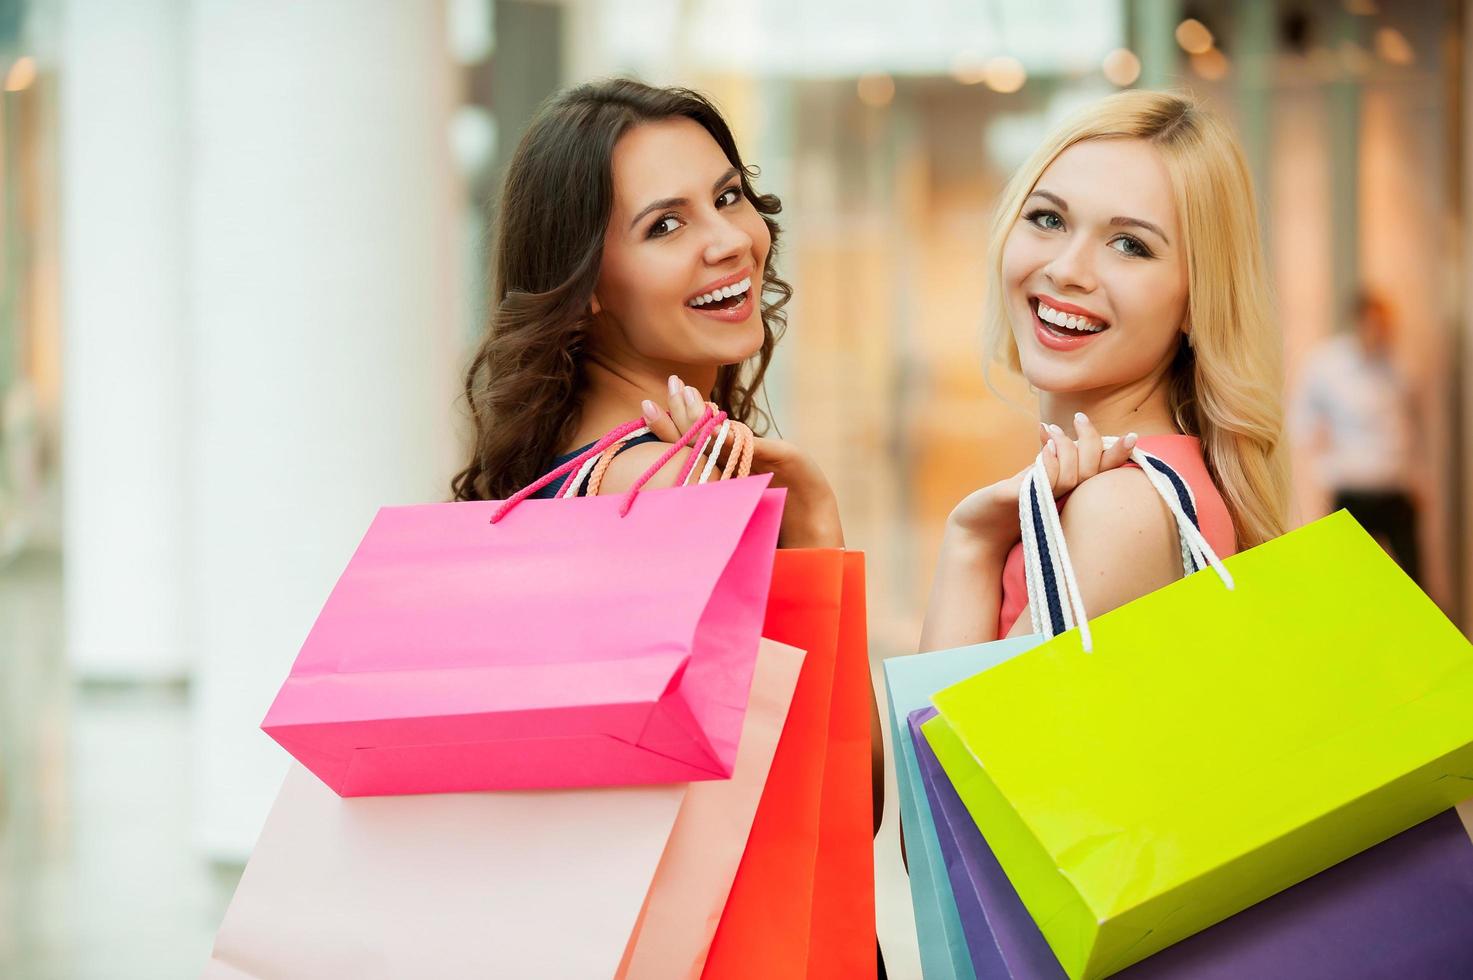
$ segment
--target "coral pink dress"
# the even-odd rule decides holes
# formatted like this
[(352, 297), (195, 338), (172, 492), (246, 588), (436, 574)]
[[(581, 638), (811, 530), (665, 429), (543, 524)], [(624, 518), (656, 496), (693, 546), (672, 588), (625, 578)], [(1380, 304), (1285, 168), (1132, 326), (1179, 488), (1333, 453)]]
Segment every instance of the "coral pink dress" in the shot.
[[(1236, 537), (1229, 512), (1219, 490), (1208, 472), (1197, 437), (1173, 434), (1140, 437), (1138, 447), (1166, 462), (1187, 482), (1194, 496), (1201, 530), (1207, 541), (1220, 557), (1224, 558), (1236, 552)], [(1023, 547), (1020, 541), (1011, 550), (1004, 564), (1001, 601), (997, 638), (1006, 637), (1028, 604), (1024, 567)], [(1066, 507), (1067, 496), (1060, 501), (1061, 514)]]

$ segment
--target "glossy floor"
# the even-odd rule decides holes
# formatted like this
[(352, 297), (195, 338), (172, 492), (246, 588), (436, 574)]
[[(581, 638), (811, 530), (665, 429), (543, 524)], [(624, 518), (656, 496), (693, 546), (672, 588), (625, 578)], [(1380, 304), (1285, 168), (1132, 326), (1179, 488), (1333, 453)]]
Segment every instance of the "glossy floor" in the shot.
[(195, 856), (189, 845), (189, 752), (186, 693), (181, 687), (74, 687), (67, 678), (62, 647), (61, 566), (57, 554), (31, 551), (0, 568), (0, 977), (30, 980), (162, 980), (198, 976), (208, 955), (212, 935), (239, 874), (239, 868), (215, 868)]

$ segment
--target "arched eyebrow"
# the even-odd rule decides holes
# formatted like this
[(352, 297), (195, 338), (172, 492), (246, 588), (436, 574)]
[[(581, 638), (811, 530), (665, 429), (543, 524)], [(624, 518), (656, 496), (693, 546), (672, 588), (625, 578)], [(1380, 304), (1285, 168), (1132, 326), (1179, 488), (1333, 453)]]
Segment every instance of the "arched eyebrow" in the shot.
[[(1110, 219), (1109, 225), (1119, 227), (1137, 227), (1151, 232), (1160, 238), (1166, 245), (1170, 246), (1170, 239), (1159, 226), (1144, 219), (1122, 216), (1117, 216)], [(1035, 189), (1029, 197), (1041, 197), (1052, 203), (1063, 213), (1067, 213), (1069, 209), (1066, 201), (1054, 193), (1040, 189)]]
[[(638, 213), (629, 224), (632, 230), (641, 220), (652, 212), (688, 206), (690, 202), (688, 198), (664, 198), (652, 202)], [(713, 195), (738, 174), (737, 168), (731, 167), (712, 184)]]

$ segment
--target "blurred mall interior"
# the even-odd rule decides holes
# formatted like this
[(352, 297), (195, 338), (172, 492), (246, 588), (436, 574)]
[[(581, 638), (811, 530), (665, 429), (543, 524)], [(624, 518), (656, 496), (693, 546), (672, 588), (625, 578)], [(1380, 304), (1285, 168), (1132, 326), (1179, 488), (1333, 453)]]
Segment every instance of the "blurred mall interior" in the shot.
[[(849, 542), (869, 553), (872, 658), (913, 651), (943, 518), (964, 493), (1018, 470), (1033, 452), (1033, 404), (1019, 380), (982, 371), (980, 271), (990, 205), (1006, 176), (1061, 114), (1120, 87), (1187, 87), (1227, 114), (1240, 132), (1256, 179), (1293, 404), (1311, 350), (1351, 324), (1350, 297), (1368, 287), (1388, 302), (1396, 366), (1412, 394), (1417, 463), (1410, 474), (1426, 591), (1467, 631), (1473, 623), (1473, 308), (1469, 298), (1470, 7), (1466, 0), (814, 0), (728, 4), (697, 0), (0, 0), (0, 752), (0, 977), (193, 977), (287, 764), (257, 726), (329, 588), (379, 505), (444, 499), (461, 450), (460, 372), (484, 321), (485, 247), (500, 175), (534, 107), (564, 83), (618, 73), (703, 89), (726, 110), (747, 159), (785, 203), (782, 269), (797, 291), (770, 382), (781, 433), (813, 451), (836, 485)], [(1298, 518), (1320, 515), (1331, 497), (1310, 465), (1295, 469)], [(882, 929), (903, 933), (908, 904), (882, 872)], [(909, 976), (901, 939), (893, 938), (892, 977)]]

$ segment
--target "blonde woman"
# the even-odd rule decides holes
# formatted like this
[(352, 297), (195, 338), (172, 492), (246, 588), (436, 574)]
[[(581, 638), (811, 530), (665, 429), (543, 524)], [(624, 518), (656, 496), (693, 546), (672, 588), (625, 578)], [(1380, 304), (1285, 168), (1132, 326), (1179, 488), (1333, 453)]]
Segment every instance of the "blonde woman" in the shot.
[[(1180, 546), (1171, 513), (1140, 470), (1125, 462), (1134, 444), (1168, 462), (1193, 488), (1204, 537), (1223, 557), (1285, 531), (1288, 473), (1281, 447), (1281, 340), (1270, 316), (1252, 187), (1240, 147), (1221, 119), (1181, 94), (1132, 90), (1106, 99), (1068, 121), (1035, 152), (1006, 187), (996, 213), (988, 255), (986, 329), (989, 356), (1022, 373), (1038, 393), (1042, 450), (1086, 608), (1096, 615), (1170, 583), (1183, 574)], [(940, 649), (1030, 632), (1017, 507), (1023, 473), (966, 496), (949, 517), (920, 649)], [(1124, 437), (1106, 450), (1101, 434)]]

